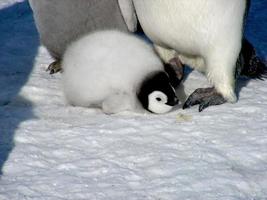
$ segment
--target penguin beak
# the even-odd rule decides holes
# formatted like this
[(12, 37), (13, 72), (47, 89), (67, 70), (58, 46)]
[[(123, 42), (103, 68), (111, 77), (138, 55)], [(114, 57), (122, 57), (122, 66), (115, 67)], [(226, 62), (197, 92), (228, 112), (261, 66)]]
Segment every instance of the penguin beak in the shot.
[(179, 102), (178, 98), (175, 96), (172, 100), (167, 102), (166, 104), (172, 106), (174, 106), (178, 104)]

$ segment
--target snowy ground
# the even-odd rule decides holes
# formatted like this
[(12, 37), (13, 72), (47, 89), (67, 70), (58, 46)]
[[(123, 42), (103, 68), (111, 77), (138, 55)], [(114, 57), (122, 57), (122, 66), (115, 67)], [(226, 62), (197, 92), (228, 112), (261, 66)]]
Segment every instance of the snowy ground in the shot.
[[(61, 74), (51, 76), (44, 71), (51, 59), (45, 49), (39, 45), (30, 10), (26, 2), (13, 0), (0, 0), (0, 70), (0, 169), (2, 173), (0, 180), (0, 200), (56, 200), (61, 199), (78, 200), (109, 199), (120, 200), (124, 199), (151, 200), (267, 200), (267, 82), (253, 80), (248, 82), (244, 80), (239, 82), (239, 101), (235, 104), (227, 104), (210, 108), (199, 114), (196, 107), (184, 111), (179, 108), (174, 112), (164, 115), (142, 115), (128, 113), (119, 115), (107, 116), (99, 110), (70, 107), (64, 103), (60, 83)], [(254, 0), (248, 22), (246, 33), (251, 41), (256, 45), (260, 55), (267, 57), (267, 15), (266, 0)], [(189, 93), (198, 87), (207, 85), (205, 78), (197, 72), (192, 72), (185, 82), (185, 92)], [(185, 121), (176, 118), (182, 113), (187, 117)]]

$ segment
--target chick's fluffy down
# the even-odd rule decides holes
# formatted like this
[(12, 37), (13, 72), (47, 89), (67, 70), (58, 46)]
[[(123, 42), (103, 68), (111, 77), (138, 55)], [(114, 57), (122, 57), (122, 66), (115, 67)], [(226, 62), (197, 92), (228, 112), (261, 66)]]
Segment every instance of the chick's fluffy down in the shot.
[(136, 93), (142, 82), (149, 73), (160, 70), (163, 70), (163, 66), (160, 60), (154, 52), (153, 48), (147, 43), (133, 35), (132, 35), (114, 30), (106, 31), (96, 32), (85, 36), (70, 45), (67, 49), (63, 58), (62, 66), (63, 70), (63, 88), (67, 101), (72, 105), (88, 107), (94, 105), (102, 105), (104, 100), (117, 93), (126, 94), (131, 98), (136, 101)]

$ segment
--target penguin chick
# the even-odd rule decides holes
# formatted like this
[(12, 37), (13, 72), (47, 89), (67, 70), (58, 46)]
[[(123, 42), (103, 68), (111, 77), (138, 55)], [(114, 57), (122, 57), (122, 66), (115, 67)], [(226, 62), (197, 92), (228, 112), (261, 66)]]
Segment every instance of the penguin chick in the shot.
[(178, 102), (173, 85), (177, 86), (177, 80), (170, 79), (169, 76), (174, 77), (174, 70), (170, 69), (170, 66), (164, 66), (169, 72), (165, 72), (163, 64), (149, 44), (133, 35), (114, 30), (102, 31), (92, 33), (81, 38), (71, 44), (67, 49), (63, 57), (62, 64), (63, 72), (62, 76), (63, 84), (63, 88), (67, 101), (74, 106), (93, 107), (101, 107), (105, 113), (116, 113), (127, 110), (136, 110), (140, 104), (147, 110), (153, 113), (165, 113), (171, 110)]

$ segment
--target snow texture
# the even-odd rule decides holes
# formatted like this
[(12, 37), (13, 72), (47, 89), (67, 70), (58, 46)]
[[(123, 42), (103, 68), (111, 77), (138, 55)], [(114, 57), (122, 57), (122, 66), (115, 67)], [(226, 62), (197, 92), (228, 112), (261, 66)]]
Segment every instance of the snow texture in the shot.
[[(239, 101), (235, 104), (227, 104), (211, 107), (199, 114), (196, 106), (184, 111), (180, 108), (166, 115), (124, 113), (115, 115), (105, 115), (100, 110), (72, 107), (65, 103), (60, 85), (61, 74), (49, 75), (45, 70), (48, 64), (52, 61), (44, 47), (39, 45), (38, 35), (34, 25), (31, 12), (27, 2), (12, 0), (0, 0), (0, 111), (0, 167), (1, 171), (0, 186), (0, 200), (90, 200), (123, 200), (224, 200), (267, 200), (267, 81), (241, 79), (238, 83)], [(267, 59), (267, 13), (266, 0), (253, 0), (250, 14), (247, 22), (246, 35), (256, 45), (258, 53)], [(188, 94), (198, 87), (209, 85), (204, 76), (197, 72), (191, 72), (184, 83), (184, 93)]]

